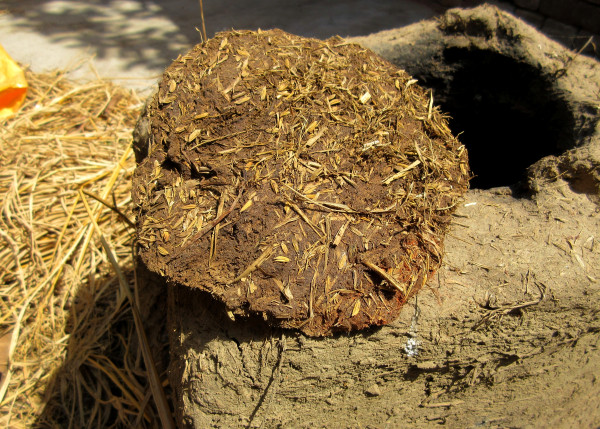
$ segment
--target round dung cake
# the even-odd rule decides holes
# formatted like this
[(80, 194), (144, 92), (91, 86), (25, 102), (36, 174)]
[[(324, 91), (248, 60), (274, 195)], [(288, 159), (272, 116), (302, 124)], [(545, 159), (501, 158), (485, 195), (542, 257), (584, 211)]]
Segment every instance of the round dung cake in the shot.
[(180, 57), (166, 70), (155, 95), (149, 100), (133, 136), (137, 164), (132, 195), (137, 208), (137, 238), (140, 260), (152, 271), (164, 277), (167, 285), (176, 283), (204, 291), (225, 304), (231, 316), (261, 315), (271, 325), (298, 329), (311, 336), (321, 336), (393, 322), (408, 299), (417, 292), (440, 265), (443, 253), (443, 237), (456, 205), (468, 187), (469, 173), (466, 150), (453, 135), (429, 94), (417, 85), (416, 80), (366, 49), (335, 37), (326, 41), (298, 37), (279, 30), (223, 32)]

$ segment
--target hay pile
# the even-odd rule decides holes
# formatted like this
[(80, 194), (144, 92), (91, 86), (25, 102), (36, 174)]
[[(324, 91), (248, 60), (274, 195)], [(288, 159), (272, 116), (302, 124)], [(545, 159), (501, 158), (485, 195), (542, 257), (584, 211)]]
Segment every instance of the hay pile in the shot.
[[(27, 73), (30, 89), (26, 103), (17, 116), (0, 125), (0, 191), (1, 199), (0, 234), (0, 275), (2, 285), (0, 303), (0, 336), (12, 341), (15, 347), (8, 373), (3, 373), (0, 394), (0, 426), (22, 428), (36, 425), (58, 427), (158, 427), (157, 415), (153, 408), (141, 352), (131, 347), (135, 332), (128, 287), (133, 282), (131, 250), (132, 230), (125, 219), (130, 217), (130, 186), (134, 165), (130, 142), (131, 131), (141, 107), (140, 100), (130, 92), (102, 81), (78, 85), (68, 81), (62, 73), (42, 74)], [(121, 270), (121, 285), (109, 259)], [(100, 233), (111, 251), (110, 259), (100, 239)], [(106, 206), (122, 207), (124, 217)], [(107, 204), (101, 204), (89, 195), (104, 199)]]
[(405, 72), (363, 48), (338, 38), (322, 41), (295, 36), (279, 30), (222, 33), (177, 59), (165, 72), (157, 93), (150, 101), (138, 127), (134, 146), (139, 164), (134, 177), (133, 196), (137, 209), (137, 226), (141, 260), (151, 271), (165, 277), (165, 281), (205, 290), (226, 304), (232, 316), (258, 314), (274, 326), (299, 329), (311, 336), (324, 336), (393, 322), (408, 299), (420, 289), (441, 263), (443, 237), (455, 206), (468, 187), (467, 151), (451, 133), (431, 97)]

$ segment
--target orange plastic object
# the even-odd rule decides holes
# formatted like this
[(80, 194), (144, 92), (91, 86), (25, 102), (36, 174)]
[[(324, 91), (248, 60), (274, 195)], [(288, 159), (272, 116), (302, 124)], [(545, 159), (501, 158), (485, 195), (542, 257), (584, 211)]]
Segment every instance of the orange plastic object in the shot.
[(27, 83), (22, 69), (17, 64), (0, 45), (0, 120), (7, 118), (13, 115), (18, 111), (26, 96), (27, 88)]

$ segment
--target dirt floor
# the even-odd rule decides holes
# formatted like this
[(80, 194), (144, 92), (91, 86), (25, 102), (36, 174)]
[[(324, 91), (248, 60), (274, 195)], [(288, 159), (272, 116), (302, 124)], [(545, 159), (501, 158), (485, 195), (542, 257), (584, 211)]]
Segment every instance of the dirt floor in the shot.
[[(168, 65), (179, 55), (201, 41), (200, 31), (202, 27), (199, 0), (3, 0), (0, 5), (0, 43), (20, 63), (30, 65), (34, 72), (45, 72), (57, 69), (71, 71), (70, 76), (77, 79), (92, 79), (99, 76), (148, 94), (154, 89), (157, 80)], [(213, 37), (216, 32), (234, 29), (264, 29), (279, 28), (297, 35), (326, 38), (336, 35), (345, 36), (364, 35), (409, 24), (432, 17), (446, 9), (433, 0), (379, 0), (375, 3), (368, 0), (333, 0), (326, 2), (314, 0), (289, 0), (284, 3), (274, 0), (231, 0), (226, 3), (216, 0), (203, 0), (205, 25), (208, 37)]]

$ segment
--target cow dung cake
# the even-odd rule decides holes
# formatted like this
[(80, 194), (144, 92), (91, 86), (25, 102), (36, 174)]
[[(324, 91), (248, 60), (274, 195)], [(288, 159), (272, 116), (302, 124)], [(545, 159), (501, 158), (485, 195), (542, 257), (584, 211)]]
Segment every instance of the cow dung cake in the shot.
[(452, 135), (430, 93), (419, 87), (415, 79), (366, 49), (337, 37), (324, 41), (295, 36), (279, 30), (222, 32), (181, 56), (166, 69), (157, 91), (149, 100), (133, 134), (137, 165), (132, 193), (137, 213), (136, 225), (139, 262), (165, 280), (165, 286), (182, 285), (203, 291), (224, 304), (229, 315), (244, 324), (244, 316), (259, 315), (270, 325), (299, 330), (309, 336), (326, 336), (390, 323), (441, 264), (444, 238), (453, 211), (468, 187), (469, 172), (466, 148)]

